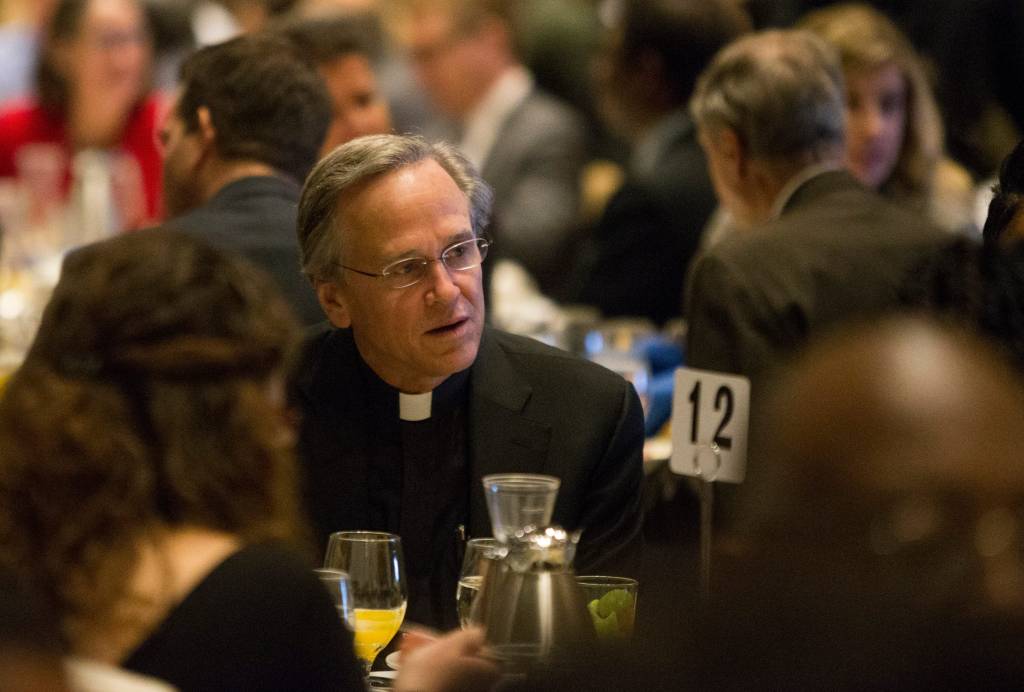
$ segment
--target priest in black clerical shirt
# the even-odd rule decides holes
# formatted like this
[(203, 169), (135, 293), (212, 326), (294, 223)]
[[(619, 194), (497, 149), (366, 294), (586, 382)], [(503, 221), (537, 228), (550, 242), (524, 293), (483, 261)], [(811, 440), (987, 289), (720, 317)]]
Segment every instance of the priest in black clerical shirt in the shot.
[(479, 234), (489, 215), (491, 193), (470, 164), (451, 147), (408, 136), (383, 135), (359, 138), (335, 150), (319, 163), (307, 181), (300, 204), (298, 230), (304, 270), (331, 322), (310, 335), (291, 392), (302, 414), (299, 445), (306, 506), (322, 545), (329, 533), (340, 530), (385, 530), (402, 536), (409, 584), (408, 620), (443, 628), (456, 627), (455, 590), (465, 539), (492, 534), (480, 480), (485, 474), (503, 472), (547, 473), (562, 479), (553, 522), (583, 531), (575, 566), (580, 573), (629, 573), (635, 570), (640, 542), (643, 426), (640, 404), (630, 384), (608, 370), (542, 344), (485, 327), (481, 266), (489, 245)]

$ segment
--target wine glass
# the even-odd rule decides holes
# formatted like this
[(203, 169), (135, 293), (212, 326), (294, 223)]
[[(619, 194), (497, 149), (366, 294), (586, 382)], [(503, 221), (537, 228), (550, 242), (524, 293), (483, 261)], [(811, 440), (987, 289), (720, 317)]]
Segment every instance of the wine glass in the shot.
[(472, 607), (478, 593), (491, 560), (499, 559), (504, 553), (503, 545), (496, 538), (473, 538), (468, 541), (459, 578), (456, 595), (456, 601), (460, 624), (464, 628), (468, 627), (470, 623)]
[(350, 630), (354, 631), (355, 626), (350, 578), (347, 573), (341, 570), (330, 568), (320, 568), (314, 570), (319, 579), (328, 591), (342, 621)]
[(373, 663), (380, 651), (390, 642), (401, 626), (407, 606), (407, 589), (400, 538), (393, 534), (379, 532), (352, 531), (334, 533), (329, 538), (324, 567), (344, 571), (349, 575), (353, 609), (355, 655), (363, 662), (365, 672), (368, 676)]

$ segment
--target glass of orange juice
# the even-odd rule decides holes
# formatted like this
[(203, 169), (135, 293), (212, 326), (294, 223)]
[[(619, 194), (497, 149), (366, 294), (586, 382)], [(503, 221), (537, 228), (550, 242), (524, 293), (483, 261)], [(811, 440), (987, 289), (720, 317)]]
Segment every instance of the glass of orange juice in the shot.
[(344, 571), (349, 575), (352, 599), (355, 653), (364, 665), (364, 671), (368, 675), (377, 656), (397, 633), (403, 621), (407, 604), (407, 589), (400, 538), (391, 533), (359, 531), (348, 531), (331, 534), (323, 567)]

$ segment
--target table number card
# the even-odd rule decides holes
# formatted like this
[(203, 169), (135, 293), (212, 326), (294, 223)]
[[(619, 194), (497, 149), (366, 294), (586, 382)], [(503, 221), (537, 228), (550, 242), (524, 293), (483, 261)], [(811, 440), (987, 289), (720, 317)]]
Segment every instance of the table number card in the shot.
[(746, 377), (690, 368), (676, 369), (671, 429), (672, 433), (672, 454), (669, 467), (676, 475), (701, 476), (708, 480), (738, 483), (743, 481), (745, 473), (749, 416), (750, 384)]

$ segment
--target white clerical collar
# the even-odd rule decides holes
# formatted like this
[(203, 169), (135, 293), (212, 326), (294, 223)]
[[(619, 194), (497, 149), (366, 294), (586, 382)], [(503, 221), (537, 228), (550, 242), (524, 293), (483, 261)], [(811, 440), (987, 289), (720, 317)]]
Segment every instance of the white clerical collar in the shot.
[(812, 164), (806, 167), (791, 178), (782, 189), (776, 198), (772, 208), (771, 220), (778, 219), (794, 194), (805, 184), (812, 179), (824, 173), (841, 169), (842, 165), (832, 162)]
[(507, 118), (527, 96), (533, 87), (533, 79), (529, 72), (520, 64), (508, 68), (495, 82), (481, 101), (470, 113), (464, 122), (464, 131), (459, 148), (464, 154), (478, 169), (482, 169), (502, 126)]
[(418, 394), (408, 394), (399, 392), (399, 415), (401, 420), (413, 422), (421, 421), (431, 418), (433, 391), (424, 393)]

